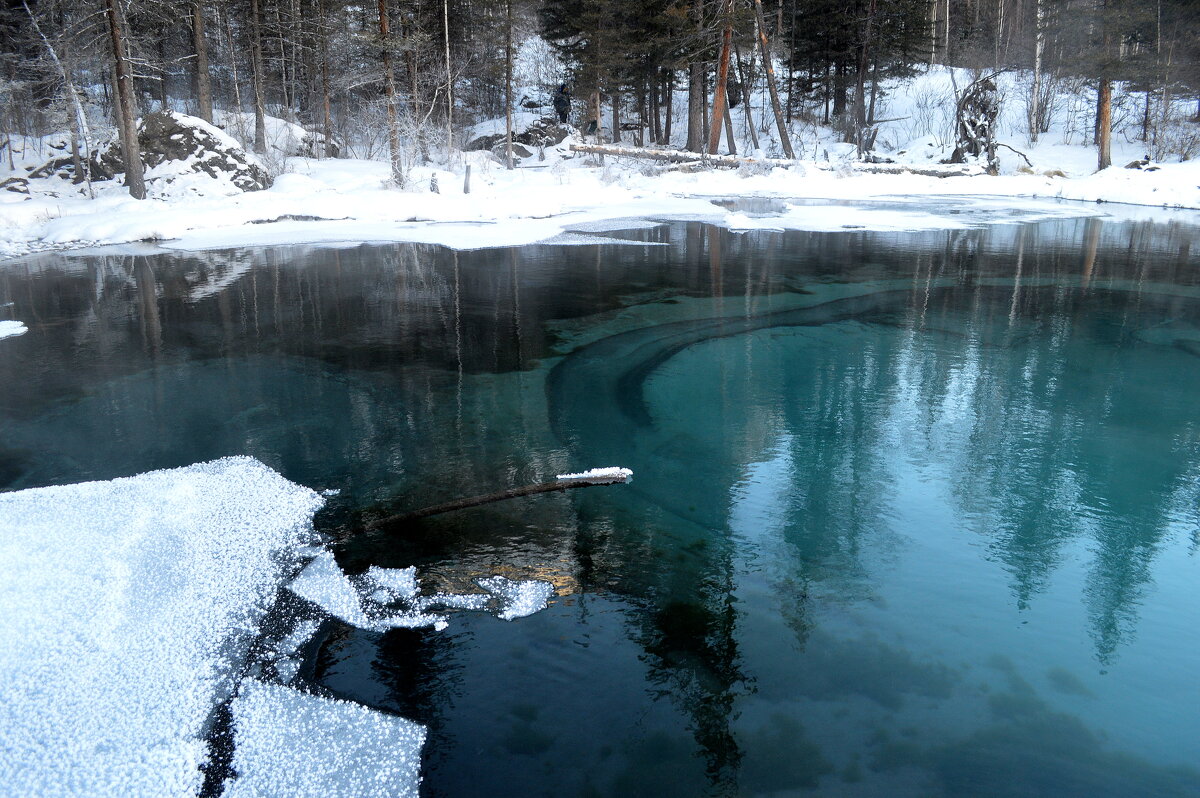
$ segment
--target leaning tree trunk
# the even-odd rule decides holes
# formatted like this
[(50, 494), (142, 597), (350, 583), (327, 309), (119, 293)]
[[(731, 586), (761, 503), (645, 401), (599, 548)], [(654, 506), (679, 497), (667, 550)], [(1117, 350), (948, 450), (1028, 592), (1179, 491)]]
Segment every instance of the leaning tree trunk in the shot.
[(795, 155), (792, 147), (781, 107), (773, 69), (768, 39), (765, 27), (763, 8), (761, 0), (754, 0), (755, 12), (759, 38), (759, 45), (777, 127), (784, 153), (790, 159), (795, 159)]
[[(712, 111), (708, 145), (708, 154), (716, 154), (718, 149), (722, 126), (727, 111), (726, 104), (727, 83), (732, 39), (732, 0), (726, 0), (724, 9), (726, 18), (722, 34), (722, 44), (718, 63), (717, 80)], [(733, 145), (732, 136), (729, 143)]]
[(135, 104), (133, 93), (133, 79), (126, 51), (116, 0), (106, 0), (106, 11), (113, 55), (115, 63), (115, 78), (117, 93), (117, 105), (125, 171), (125, 182), (131, 196), (137, 199), (145, 199), (146, 193), (141, 155), (137, 132)]
[(205, 27), (203, 0), (193, 0), (192, 9), (192, 33), (195, 56), (194, 73), (194, 81), (198, 107), (198, 116), (209, 123), (213, 123), (213, 106)]

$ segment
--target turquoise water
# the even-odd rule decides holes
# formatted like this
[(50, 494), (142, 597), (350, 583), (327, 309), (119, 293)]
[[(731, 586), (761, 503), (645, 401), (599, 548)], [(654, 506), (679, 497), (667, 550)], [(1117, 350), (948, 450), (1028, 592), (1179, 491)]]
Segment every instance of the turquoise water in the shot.
[[(118, 475), (235, 453), (253, 454), (304, 485), (342, 490), (318, 519), (348, 570), (417, 564), (427, 587), (461, 589), (490, 572), (553, 581), (558, 593), (548, 610), (513, 622), (459, 615), (445, 632), (397, 630), (381, 635), (327, 622), (300, 676), (307, 686), (428, 723), (423, 790), (430, 795), (1200, 795), (1200, 601), (1200, 278), (1195, 225), (1076, 220), (921, 234), (732, 233), (682, 221), (613, 233), (613, 243), (457, 252), (413, 245), (126, 257), (102, 255), (43, 258), (0, 270), (0, 298), (32, 331), (0, 342), (0, 484), (12, 488)], [(389, 513), (608, 464), (633, 468), (633, 484), (522, 499), (367, 533), (365, 523)]]

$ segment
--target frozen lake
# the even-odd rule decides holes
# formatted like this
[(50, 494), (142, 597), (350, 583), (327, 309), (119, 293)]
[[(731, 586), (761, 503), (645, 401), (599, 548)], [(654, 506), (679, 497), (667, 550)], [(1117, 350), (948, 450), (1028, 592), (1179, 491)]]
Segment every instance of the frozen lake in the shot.
[[(0, 340), (0, 491), (109, 478), (246, 453), (310, 489), (340, 489), (316, 518), (348, 572), (417, 566), (428, 589), (462, 592), (490, 574), (554, 583), (549, 609), (505, 624), (487, 616), (456, 616), (449, 628), (372, 631), (327, 620), (308, 649), (295, 682), (426, 725), (422, 792), (431, 795), (1199, 795), (1200, 602), (1200, 229), (1182, 217), (1158, 222), (1064, 219), (916, 232), (730, 230), (695, 222), (605, 224), (528, 247), (457, 252), (426, 244), (43, 256), (0, 265), (0, 320), (21, 320), (29, 332)], [(634, 483), (521, 499), (366, 532), (365, 524), (387, 514), (602, 466), (631, 467)], [(768, 228), (769, 205), (743, 207), (749, 227)]]

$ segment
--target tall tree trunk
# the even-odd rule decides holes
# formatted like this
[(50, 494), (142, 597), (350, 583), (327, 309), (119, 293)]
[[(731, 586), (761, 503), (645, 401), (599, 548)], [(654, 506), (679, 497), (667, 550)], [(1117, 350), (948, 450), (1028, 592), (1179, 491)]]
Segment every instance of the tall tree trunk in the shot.
[(136, 123), (136, 108), (133, 91), (133, 79), (126, 51), (117, 0), (105, 0), (110, 39), (115, 66), (118, 120), (120, 125), (126, 185), (131, 196), (137, 199), (145, 199), (146, 191)]
[(449, 16), (449, 0), (443, 0), (443, 37), (447, 87), (447, 105), (446, 126), (447, 140), (446, 144), (447, 160), (447, 166), (451, 165), (453, 150), (453, 117), (454, 95), (453, 89), (454, 83), (452, 68), (450, 45)]
[(512, 0), (505, 0), (505, 106), (506, 128), (506, 168), (510, 170), (514, 169), (513, 144), (513, 60), (512, 55), (513, 45), (512, 22)]
[[(722, 42), (718, 64), (717, 81), (712, 109), (711, 126), (708, 142), (708, 154), (716, 154), (719, 144), (722, 124), (725, 118), (727, 109), (726, 104), (727, 82), (732, 41), (732, 0), (726, 0), (724, 7), (725, 22), (722, 34)], [(731, 136), (729, 144), (733, 144)]]
[(1102, 170), (1111, 166), (1111, 80), (1102, 77), (1099, 84), (1097, 102), (1097, 124), (1096, 141), (1098, 153), (1098, 170)]
[(742, 61), (739, 49), (735, 43), (734, 48), (734, 55), (738, 70), (746, 128), (750, 137), (753, 150), (759, 150), (760, 146), (754, 123), (751, 102), (750, 79), (753, 75), (753, 69), (754, 59), (752, 54), (748, 69), (744, 71), (742, 67)]
[(612, 141), (612, 143), (619, 143), (621, 140), (621, 131), (620, 126), (621, 122), (620, 115), (620, 96), (618, 92), (614, 90), (611, 94)]
[(207, 43), (205, 33), (204, 0), (192, 0), (192, 37), (195, 56), (194, 71), (194, 86), (197, 99), (199, 117), (208, 122), (213, 123), (213, 105)]
[(255, 130), (253, 150), (260, 154), (265, 154), (266, 150), (265, 111), (265, 101), (262, 48), (262, 29), (259, 8), (259, 0), (251, 0), (251, 53), (254, 101)]
[(320, 63), (320, 73), (322, 113), (325, 140), (324, 145), (324, 154), (326, 158), (334, 157), (333, 124), (332, 120), (329, 71), (328, 32), (325, 22), (325, 0), (318, 0)]
[[(674, 71), (675, 70), (665, 70), (664, 81), (666, 98), (665, 117), (665, 124), (663, 134), (663, 139), (660, 143), (666, 145), (670, 145), (673, 120)], [(1200, 118), (1200, 102), (1198, 102), (1197, 116)]]
[(774, 114), (782, 148), (787, 158), (795, 160), (795, 155), (792, 147), (781, 107), (773, 69), (768, 37), (765, 26), (763, 9), (761, 0), (754, 0), (754, 4), (758, 33), (759, 45)]
[(384, 77), (384, 88), (390, 155), (392, 181), (401, 188), (405, 185), (405, 177), (403, 165), (399, 126), (396, 105), (396, 94), (394, 72), (392, 62), (387, 0), (378, 0), (379, 28)]
[(1035, 14), (1035, 33), (1034, 64), (1029, 119), (1030, 142), (1034, 144), (1038, 142), (1041, 132), (1041, 123), (1043, 112), (1041, 107), (1042, 91), (1042, 72), (1045, 46), (1044, 5), (1045, 0), (1035, 0), (1036, 5)]
[(702, 152), (704, 144), (704, 130), (703, 121), (706, 102), (703, 90), (703, 81), (704, 65), (697, 62), (689, 64), (689, 93), (688, 116), (687, 149), (694, 152)]

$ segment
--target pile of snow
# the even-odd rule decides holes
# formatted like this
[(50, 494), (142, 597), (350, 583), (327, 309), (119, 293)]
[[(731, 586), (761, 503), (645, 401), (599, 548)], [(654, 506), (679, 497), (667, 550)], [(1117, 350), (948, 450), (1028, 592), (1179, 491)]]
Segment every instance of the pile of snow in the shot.
[(406, 719), (379, 713), (349, 702), (303, 694), (289, 688), (247, 679), (232, 704), (235, 732), (234, 767), (242, 775), (226, 783), (225, 798), (267, 798), (274, 795), (295, 798), (326, 798), (330, 796), (417, 796), (420, 779), (420, 752), (427, 733), (422, 726)]
[(25, 324), (19, 321), (11, 320), (0, 321), (0, 339), (15, 336), (19, 336), (29, 331)]
[(317, 493), (289, 482), (251, 457), (230, 458), (118, 480), (28, 490), (0, 495), (0, 593), (4, 607), (0, 622), (0, 734), (5, 752), (0, 761), (0, 783), (12, 795), (73, 794), (195, 795), (201, 784), (200, 764), (206, 759), (205, 728), (209, 713), (233, 691), (239, 664), (288, 569), (298, 566), (298, 549), (311, 541), (311, 516), (323, 503)]

